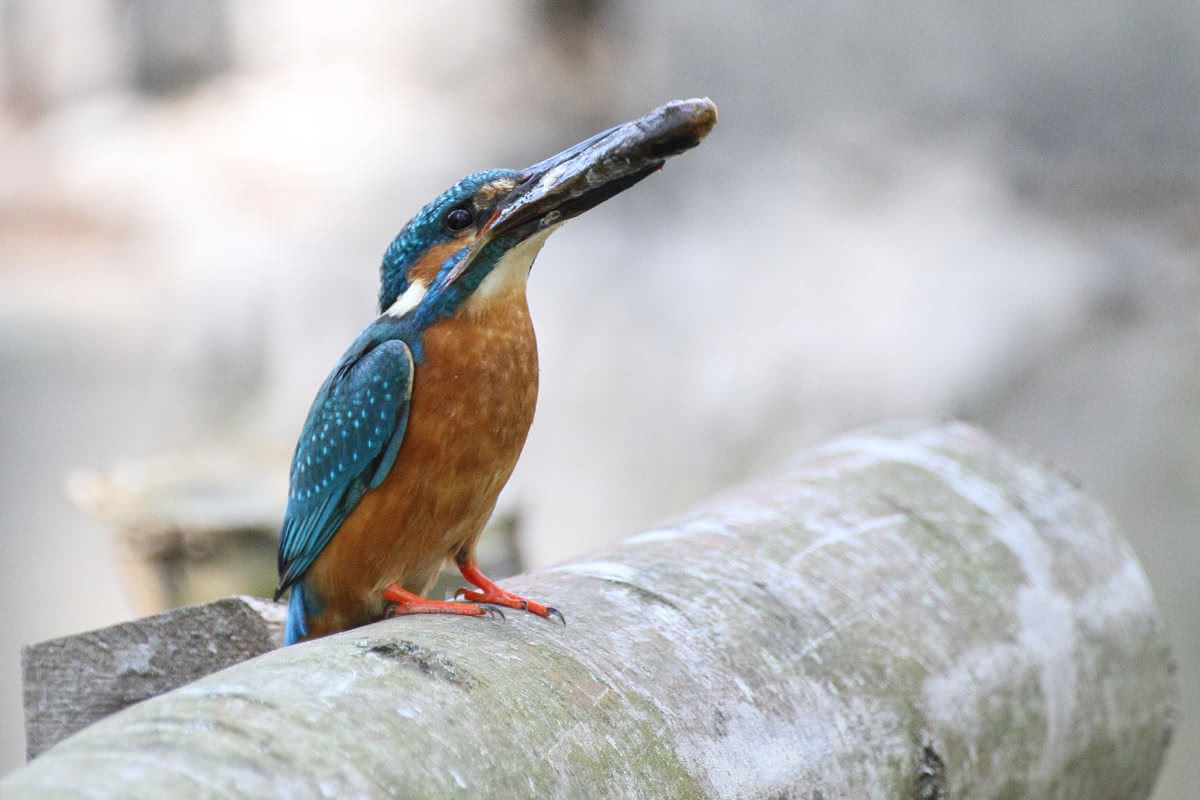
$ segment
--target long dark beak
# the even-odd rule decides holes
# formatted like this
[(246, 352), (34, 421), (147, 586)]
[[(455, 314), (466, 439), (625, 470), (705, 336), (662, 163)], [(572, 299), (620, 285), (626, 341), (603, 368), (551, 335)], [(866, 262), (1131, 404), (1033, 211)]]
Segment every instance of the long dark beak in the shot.
[(642, 117), (604, 131), (522, 171), (519, 185), (485, 228), (484, 234), (500, 235), (516, 231), (521, 240), (540, 229), (574, 217), (628, 188), (663, 166), (666, 159), (697, 146), (717, 122), (717, 108), (710, 100), (704, 98), (670, 102)]
[(630, 187), (662, 167), (666, 159), (696, 147), (717, 122), (717, 108), (707, 97), (669, 102), (640, 118), (608, 129), (522, 171), (517, 186), (486, 223), (471, 251), (454, 269), (449, 281), (465, 271), (481, 250), (502, 237), (510, 246), (551, 226), (577, 216)]

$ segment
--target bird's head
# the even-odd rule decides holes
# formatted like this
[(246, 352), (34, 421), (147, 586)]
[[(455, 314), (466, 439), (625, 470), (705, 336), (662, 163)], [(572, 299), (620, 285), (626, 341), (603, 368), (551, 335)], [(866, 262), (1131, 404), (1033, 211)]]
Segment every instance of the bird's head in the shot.
[(523, 288), (530, 266), (548, 235), (564, 222), (614, 196), (660, 168), (666, 159), (697, 145), (716, 122), (716, 107), (707, 99), (670, 102), (641, 118), (604, 131), (524, 170), (489, 170), (468, 175), (420, 211), (400, 232), (386, 251), (381, 267), (380, 312), (395, 318), (409, 317), (425, 323), (454, 314), (473, 296), (486, 296), (506, 288)]

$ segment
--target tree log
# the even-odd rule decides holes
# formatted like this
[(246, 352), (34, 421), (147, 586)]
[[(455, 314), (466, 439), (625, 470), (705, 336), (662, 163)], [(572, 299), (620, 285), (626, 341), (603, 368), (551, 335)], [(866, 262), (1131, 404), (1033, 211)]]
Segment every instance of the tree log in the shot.
[(1176, 694), (1164, 631), (1142, 571), (1108, 515), (1069, 479), (958, 423), (894, 425), (850, 435), (800, 456), (778, 474), (731, 490), (666, 525), (632, 536), (608, 552), (511, 580), (507, 586), (562, 609), (569, 625), (509, 611), (505, 619), (406, 617), (271, 652), (117, 713), (74, 735), (0, 782), (0, 797), (31, 797), (532, 797), (1075, 798), (1125, 800), (1149, 795), (1169, 738)]

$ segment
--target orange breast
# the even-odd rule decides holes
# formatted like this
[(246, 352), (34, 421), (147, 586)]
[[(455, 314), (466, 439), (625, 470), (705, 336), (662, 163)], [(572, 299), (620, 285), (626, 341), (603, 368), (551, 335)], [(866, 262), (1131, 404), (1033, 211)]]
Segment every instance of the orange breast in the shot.
[(393, 582), (423, 595), (447, 557), (470, 553), (516, 463), (534, 415), (538, 382), (536, 344), (523, 290), (490, 301), (484, 313), (463, 313), (433, 325), (423, 335), (424, 359), (416, 365), (408, 425), (392, 472), (378, 488), (367, 492), (305, 576), (305, 583), (321, 598), (324, 610), (315, 611), (310, 631), (313, 636), (381, 618), (387, 609), (379, 590)]

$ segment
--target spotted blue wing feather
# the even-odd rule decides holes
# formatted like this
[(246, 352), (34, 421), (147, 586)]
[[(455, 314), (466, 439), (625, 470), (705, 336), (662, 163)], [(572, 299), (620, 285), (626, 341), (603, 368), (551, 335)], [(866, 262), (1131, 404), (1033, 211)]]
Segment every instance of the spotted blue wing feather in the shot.
[(291, 471), (291, 488), (281, 534), (277, 596), (304, 574), (367, 490), (379, 486), (392, 467), (404, 436), (412, 387), (413, 356), (405, 342), (393, 339), (375, 343), (367, 338), (355, 344), (320, 389), (303, 428), (294, 456)]

